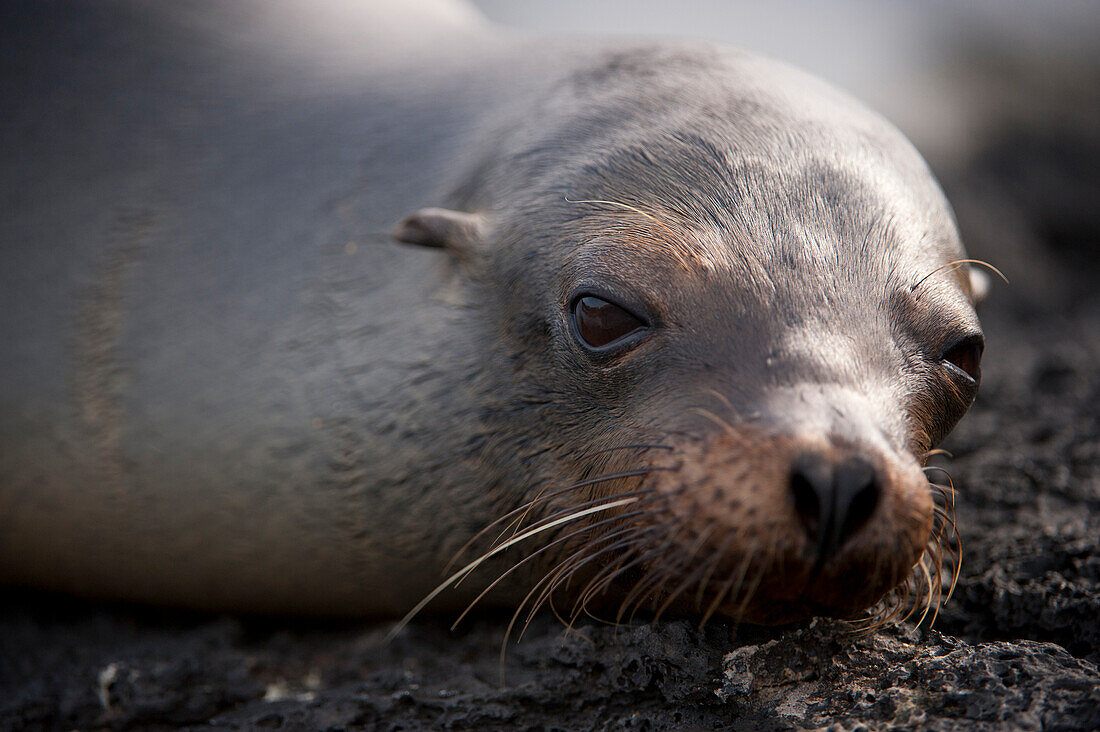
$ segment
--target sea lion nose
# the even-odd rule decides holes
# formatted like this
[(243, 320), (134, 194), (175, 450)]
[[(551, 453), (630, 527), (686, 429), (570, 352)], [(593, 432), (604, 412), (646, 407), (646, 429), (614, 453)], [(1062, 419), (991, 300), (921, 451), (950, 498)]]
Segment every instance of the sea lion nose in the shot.
[(881, 490), (879, 478), (873, 465), (861, 458), (850, 457), (838, 463), (819, 453), (802, 453), (791, 464), (790, 485), (797, 514), (812, 541), (816, 544), (818, 566), (830, 558), (869, 520), (878, 503)]

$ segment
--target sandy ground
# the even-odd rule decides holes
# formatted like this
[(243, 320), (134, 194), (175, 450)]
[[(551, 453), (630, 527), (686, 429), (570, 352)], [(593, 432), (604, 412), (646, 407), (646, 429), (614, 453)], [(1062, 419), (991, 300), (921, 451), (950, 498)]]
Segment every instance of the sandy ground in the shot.
[(839, 725), (834, 729), (1100, 729), (1100, 416), (1100, 196), (1095, 136), (1021, 130), (1007, 132), (963, 169), (940, 171), (973, 255), (998, 263), (1014, 283), (997, 287), (983, 314), (988, 340), (981, 397), (948, 444), (951, 474), (960, 489), (957, 510), (965, 557), (959, 588), (931, 630), (899, 625), (862, 638), (824, 621), (778, 631), (710, 624), (701, 631), (679, 620), (619, 628), (591, 625), (569, 634), (551, 617), (540, 617), (521, 642), (499, 657), (506, 617), (481, 617), (451, 633), (441, 619), (415, 622), (392, 644), (382, 642), (389, 625), (301, 623), (184, 614), (8, 590), (0, 600), (0, 729), (157, 729), (184, 726), (205, 729), (785, 729)]

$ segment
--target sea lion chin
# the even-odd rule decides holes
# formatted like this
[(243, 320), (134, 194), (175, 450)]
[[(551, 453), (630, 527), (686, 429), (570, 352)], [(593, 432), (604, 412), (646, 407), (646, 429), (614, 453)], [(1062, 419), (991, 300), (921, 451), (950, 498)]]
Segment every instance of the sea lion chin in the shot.
[[(983, 340), (975, 309), (985, 284), (968, 266), (949, 207), (922, 159), (892, 126), (835, 90), (781, 64), (698, 42), (523, 40), (459, 14), (416, 16), (417, 53), (364, 25), (284, 55), (271, 21), (245, 23), (266, 8), (241, 10), (244, 30), (194, 41), (206, 26), (148, 7), (102, 31), (124, 34), (138, 61), (117, 62), (105, 50), (75, 43), (56, 59), (73, 76), (92, 61), (112, 93), (72, 87), (71, 119), (52, 118), (48, 89), (27, 97), (23, 146), (9, 170), (26, 171), (9, 272), (0, 284), (0, 331), (15, 347), (3, 360), (0, 475), (0, 579), (72, 592), (222, 610), (394, 617), (426, 607), (455, 611), (481, 602), (620, 618), (637, 609), (774, 624), (820, 615), (855, 617), (901, 588), (880, 614), (939, 596), (941, 564), (952, 553), (944, 489), (930, 484), (922, 466), (977, 396)], [(60, 137), (78, 151), (60, 172), (30, 164)], [(279, 61), (251, 75), (227, 72), (227, 59), (248, 59), (260, 49)], [(160, 44), (122, 32), (151, 23), (178, 42)], [(102, 22), (73, 10), (50, 23)]]

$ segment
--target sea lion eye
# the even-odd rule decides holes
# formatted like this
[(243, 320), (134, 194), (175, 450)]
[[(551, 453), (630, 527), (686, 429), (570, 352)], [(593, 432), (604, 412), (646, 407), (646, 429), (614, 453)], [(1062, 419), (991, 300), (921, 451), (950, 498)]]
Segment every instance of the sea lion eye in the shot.
[(967, 337), (948, 348), (941, 357), (941, 362), (948, 364), (955, 369), (962, 372), (972, 380), (978, 383), (981, 374), (980, 367), (981, 358), (984, 348), (984, 342), (980, 334)]
[(601, 349), (622, 340), (631, 334), (646, 329), (645, 323), (618, 305), (592, 295), (584, 295), (575, 300), (572, 310), (575, 332), (584, 345), (593, 349)]

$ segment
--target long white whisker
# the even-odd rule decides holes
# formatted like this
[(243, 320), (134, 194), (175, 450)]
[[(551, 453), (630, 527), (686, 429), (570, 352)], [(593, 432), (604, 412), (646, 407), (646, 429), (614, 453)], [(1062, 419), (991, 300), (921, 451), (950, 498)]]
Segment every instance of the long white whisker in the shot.
[(566, 516), (547, 524), (523, 533), (511, 539), (481, 556), (453, 574), (438, 586), (405, 615), (386, 636), (385, 641), (389, 642), (425, 607), (444, 590), (467, 574), (471, 572), (491, 557), (524, 540), (554, 527), (583, 517), (592, 514), (636, 502), (638, 498), (634, 497), (620, 500), (583, 510)]

